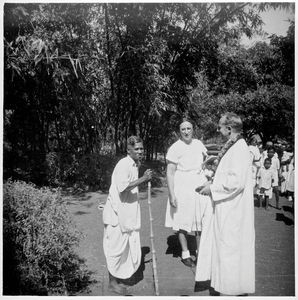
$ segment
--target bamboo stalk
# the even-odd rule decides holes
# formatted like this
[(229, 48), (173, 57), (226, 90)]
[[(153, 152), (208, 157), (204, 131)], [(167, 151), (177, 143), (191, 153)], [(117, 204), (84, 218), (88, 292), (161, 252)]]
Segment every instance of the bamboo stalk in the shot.
[(154, 245), (154, 239), (153, 226), (152, 221), (153, 221), (151, 209), (151, 183), (152, 182), (148, 181), (148, 205), (149, 209), (150, 227), (150, 234), (152, 253), (152, 257), (153, 275), (155, 291), (155, 295), (158, 296), (159, 296), (158, 278), (157, 273), (157, 272), (156, 253)]

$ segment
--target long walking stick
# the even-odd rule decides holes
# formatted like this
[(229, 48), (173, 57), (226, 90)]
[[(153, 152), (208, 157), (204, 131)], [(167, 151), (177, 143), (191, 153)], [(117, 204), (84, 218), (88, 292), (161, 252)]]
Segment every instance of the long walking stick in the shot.
[(148, 205), (149, 209), (150, 227), (150, 235), (152, 251), (152, 259), (153, 271), (153, 275), (155, 290), (155, 295), (158, 296), (159, 296), (159, 290), (158, 283), (157, 270), (156, 257), (156, 253), (154, 245), (154, 241), (153, 226), (152, 221), (153, 221), (151, 209), (151, 183), (152, 182), (148, 181)]

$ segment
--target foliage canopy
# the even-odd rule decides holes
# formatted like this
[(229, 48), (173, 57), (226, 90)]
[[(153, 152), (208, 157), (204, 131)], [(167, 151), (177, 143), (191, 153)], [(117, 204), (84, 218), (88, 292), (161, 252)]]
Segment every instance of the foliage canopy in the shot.
[(42, 184), (51, 182), (48, 157), (60, 157), (58, 170), (62, 174), (71, 165), (87, 155), (112, 153), (125, 154), (125, 141), (130, 134), (139, 134), (145, 141), (148, 158), (153, 158), (153, 153), (164, 152), (173, 140), (178, 121), (184, 115), (191, 117), (197, 126), (197, 134), (207, 140), (215, 136), (215, 125), (221, 113), (231, 109), (243, 116), (247, 132), (259, 132), (266, 141), (277, 134), (281, 137), (293, 139), (294, 115), (294, 23), (290, 23), (287, 37), (271, 36), (270, 43), (258, 43), (250, 48), (241, 47), (240, 38), (244, 33), (250, 37), (263, 28), (259, 13), (271, 7), (293, 9), (293, 4), (271, 3), (126, 3), (11, 4), (4, 5), (4, 107), (5, 113), (4, 136), (4, 176), (20, 178)]

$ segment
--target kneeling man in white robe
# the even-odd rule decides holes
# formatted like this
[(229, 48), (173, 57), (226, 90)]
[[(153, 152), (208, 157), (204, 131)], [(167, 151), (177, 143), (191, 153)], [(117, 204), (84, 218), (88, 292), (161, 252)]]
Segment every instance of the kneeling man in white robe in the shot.
[(213, 182), (207, 184), (200, 192), (204, 195), (210, 195), (214, 203), (213, 241), (212, 248), (211, 285), (215, 290), (223, 295), (241, 295), (255, 292), (255, 240), (253, 186), (252, 181), (251, 160), (248, 146), (245, 141), (241, 136), (242, 128), (242, 122), (239, 116), (233, 113), (226, 113), (219, 121), (218, 131), (228, 140), (218, 157), (218, 162), (214, 177)]
[(121, 283), (119, 279), (125, 279), (129, 278), (136, 272), (140, 265), (141, 259), (140, 235), (139, 233), (141, 225), (140, 208), (138, 196), (138, 185), (144, 182), (149, 181), (152, 177), (152, 172), (150, 169), (146, 170), (141, 178), (138, 178), (138, 168), (144, 152), (142, 140), (135, 136), (130, 136), (127, 141), (127, 151), (128, 155), (117, 163), (112, 174), (111, 184), (108, 197), (103, 212), (104, 233), (103, 242), (103, 247), (109, 273), (109, 289), (115, 293), (125, 295), (127, 290)]

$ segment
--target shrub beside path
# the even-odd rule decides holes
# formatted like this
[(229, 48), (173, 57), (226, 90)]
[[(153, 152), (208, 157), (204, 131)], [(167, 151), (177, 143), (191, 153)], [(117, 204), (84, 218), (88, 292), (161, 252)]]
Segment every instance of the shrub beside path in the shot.
[[(262, 208), (255, 207), (256, 247), (256, 291), (255, 296), (294, 296), (295, 292), (294, 234), (293, 213), (289, 210), (292, 204), (281, 196), (280, 202), (283, 209), (277, 210), (271, 206), (268, 211)], [(154, 240), (157, 258), (157, 267), (160, 296), (179, 296), (183, 295), (194, 296), (208, 296), (210, 291), (195, 292), (194, 274), (195, 270), (184, 266), (181, 262), (179, 247), (176, 235), (168, 228), (164, 228), (164, 218), (166, 209), (167, 191), (165, 187), (152, 189), (152, 205)], [(102, 210), (98, 209), (98, 203), (105, 203), (107, 195), (100, 192), (87, 193), (82, 196), (69, 197), (65, 198), (69, 209), (79, 230), (83, 232), (84, 236), (77, 251), (80, 256), (86, 260), (87, 266), (92, 273), (92, 282), (87, 291), (83, 291), (80, 295), (104, 296), (108, 295), (118, 296), (108, 291), (108, 274), (102, 247), (103, 230), (102, 217)], [(144, 260), (134, 279), (129, 282), (128, 294), (140, 296), (150, 296), (155, 295), (153, 281), (151, 257), (151, 248), (149, 222), (149, 216), (146, 192), (142, 192), (139, 197), (146, 201), (141, 201), (142, 226), (141, 231), (141, 243)], [(195, 237), (190, 236), (189, 243), (191, 254), (195, 252)]]

